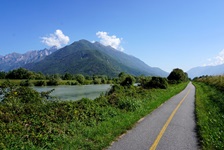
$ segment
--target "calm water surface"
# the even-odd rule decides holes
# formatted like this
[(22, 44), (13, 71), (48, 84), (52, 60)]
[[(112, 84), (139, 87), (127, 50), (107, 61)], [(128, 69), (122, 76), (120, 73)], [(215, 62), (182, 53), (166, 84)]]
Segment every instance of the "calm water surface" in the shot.
[(71, 86), (67, 85), (63, 86), (49, 86), (39, 87), (35, 87), (33, 88), (39, 92), (45, 91), (45, 92), (50, 90), (52, 89), (56, 89), (49, 95), (54, 96), (55, 96), (61, 99), (62, 100), (79, 100), (83, 98), (87, 98), (94, 99), (100, 96), (100, 94), (103, 94), (110, 89), (111, 85), (107, 84), (103, 84), (105, 85), (79, 85)]

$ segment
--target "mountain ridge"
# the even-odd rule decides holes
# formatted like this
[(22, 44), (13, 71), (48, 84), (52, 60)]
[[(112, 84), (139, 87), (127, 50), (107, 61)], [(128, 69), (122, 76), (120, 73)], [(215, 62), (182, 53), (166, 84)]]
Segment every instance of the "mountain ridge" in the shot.
[(220, 64), (222, 65), (210, 66), (204, 66), (196, 67), (192, 68), (188, 71), (187, 72), (190, 78), (198, 77), (208, 75), (223, 75), (224, 73), (224, 64)]
[(46, 74), (61, 73), (71, 73), (75, 74), (77, 73), (81, 73), (85, 75), (92, 75), (96, 74), (99, 75), (103, 75), (115, 76), (122, 72), (126, 72), (135, 75), (142, 75), (163, 76), (167, 76), (168, 73), (158, 68), (154, 68), (147, 65), (139, 59), (135, 57), (119, 51), (109, 46), (105, 46), (97, 42), (93, 43), (86, 40), (79, 40), (58, 50), (39, 62), (27, 64), (24, 67), (27, 69), (34, 71), (38, 71), (42, 72)]
[(40, 61), (44, 59), (47, 56), (51, 54), (57, 50), (57, 48), (56, 47), (52, 47), (49, 49), (37, 50), (27, 51), (26, 53), (22, 54), (14, 52), (1, 57), (0, 58), (0, 71), (8, 71), (22, 67), (26, 64)]

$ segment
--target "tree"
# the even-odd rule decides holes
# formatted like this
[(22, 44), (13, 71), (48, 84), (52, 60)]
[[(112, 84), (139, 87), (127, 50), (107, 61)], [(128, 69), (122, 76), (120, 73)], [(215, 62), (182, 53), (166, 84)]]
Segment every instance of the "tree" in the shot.
[(75, 77), (75, 78), (80, 84), (84, 84), (85, 80), (85, 77), (81, 74), (77, 74)]
[(120, 78), (121, 78), (127, 75), (125, 72), (120, 72), (118, 76)]
[(0, 79), (5, 79), (6, 76), (6, 72), (1, 71), (0, 74)]
[(143, 88), (150, 89), (151, 88), (155, 88), (166, 89), (168, 86), (168, 82), (166, 78), (158, 77), (152, 77), (152, 78), (149, 82), (149, 80), (145, 82), (142, 84), (141, 84)]
[(30, 71), (23, 68), (19, 68), (8, 72), (6, 76), (7, 79), (34, 79), (35, 77), (35, 73)]
[(64, 77), (63, 75), (63, 80), (72, 80), (73, 79), (73, 75), (69, 73), (65, 73)]
[(183, 72), (184, 71), (178, 68), (175, 69), (173, 69), (173, 70), (169, 75), (167, 78), (168, 79), (170, 83), (180, 83), (188, 80), (188, 76), (187, 73)]
[(121, 86), (130, 86), (134, 84), (135, 82), (135, 78), (133, 76), (129, 75), (125, 75), (124, 77), (121, 77), (122, 79), (120, 83)]

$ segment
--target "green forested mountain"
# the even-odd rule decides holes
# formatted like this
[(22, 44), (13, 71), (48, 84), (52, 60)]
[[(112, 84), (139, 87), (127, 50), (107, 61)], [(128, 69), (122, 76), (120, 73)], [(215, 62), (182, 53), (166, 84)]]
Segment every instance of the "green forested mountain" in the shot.
[(41, 61), (25, 65), (24, 67), (30, 70), (35, 71), (41, 72), (47, 74), (53, 74), (57, 73), (61, 74), (68, 73), (76, 74), (80, 73), (86, 75), (102, 75), (115, 76), (119, 74), (120, 72), (124, 72), (135, 75), (143, 75), (166, 76), (169, 74), (164, 71), (158, 68), (150, 67), (140, 60), (135, 57), (126, 54), (117, 50), (116, 50), (109, 46), (105, 46), (97, 42), (93, 43), (85, 40), (80, 40), (58, 50)]

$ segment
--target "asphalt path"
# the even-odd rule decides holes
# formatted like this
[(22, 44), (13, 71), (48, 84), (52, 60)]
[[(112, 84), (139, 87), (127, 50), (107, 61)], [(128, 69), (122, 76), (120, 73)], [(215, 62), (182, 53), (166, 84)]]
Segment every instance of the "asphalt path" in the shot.
[(195, 107), (194, 103), (195, 99), (195, 87), (190, 82), (187, 87), (181, 92), (175, 96), (170, 99), (150, 114), (144, 118), (138, 123), (136, 125), (132, 130), (127, 131), (127, 133), (123, 135), (108, 148), (108, 150), (155, 150), (153, 149), (162, 150), (194, 150), (199, 149), (197, 136), (196, 133), (196, 128), (194, 108)]

